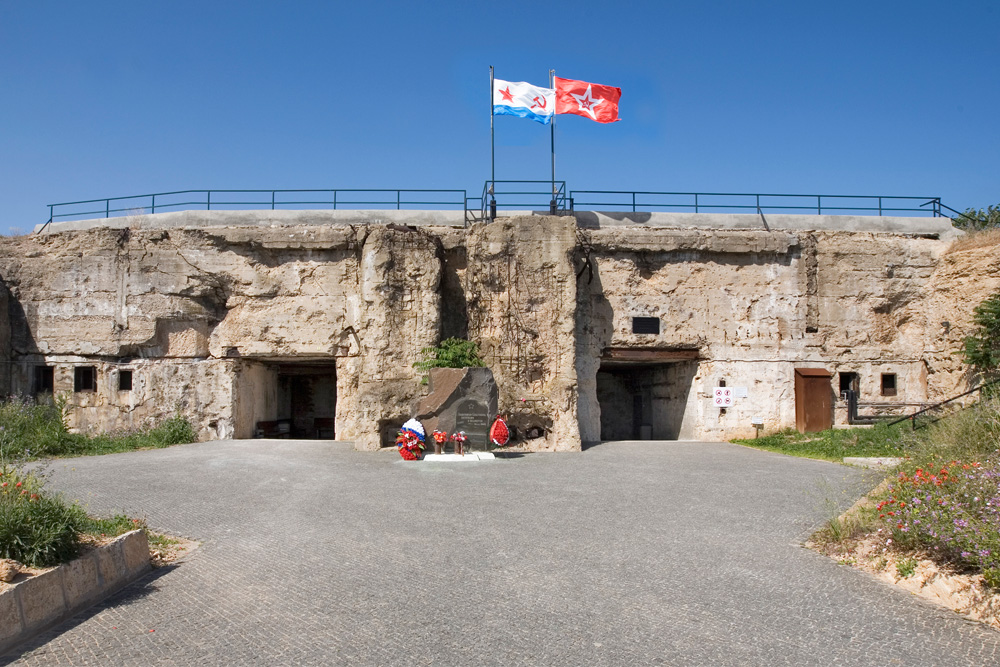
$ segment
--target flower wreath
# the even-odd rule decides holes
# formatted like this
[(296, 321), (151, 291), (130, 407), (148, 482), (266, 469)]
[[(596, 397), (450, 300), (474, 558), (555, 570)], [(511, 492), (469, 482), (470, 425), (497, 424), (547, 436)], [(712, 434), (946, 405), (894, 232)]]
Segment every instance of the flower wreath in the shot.
[(404, 423), (397, 436), (396, 443), (401, 457), (405, 460), (421, 460), (425, 446), (425, 433), (422, 424), (415, 419), (411, 419)]

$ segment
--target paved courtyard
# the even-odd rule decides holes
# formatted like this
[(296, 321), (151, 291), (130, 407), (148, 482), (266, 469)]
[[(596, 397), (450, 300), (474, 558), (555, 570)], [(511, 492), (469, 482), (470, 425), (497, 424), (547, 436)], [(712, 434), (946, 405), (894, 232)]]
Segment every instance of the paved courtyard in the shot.
[(52, 467), (52, 484), (97, 512), (125, 511), (158, 529), (198, 539), (204, 544), (177, 567), (158, 570), (117, 596), (46, 634), (6, 659), (18, 665), (280, 664), (485, 665), (994, 665), (1000, 663), (999, 634), (800, 547), (801, 540), (829, 514), (830, 503), (844, 506), (865, 483), (862, 472), (834, 464), (786, 457), (721, 443), (613, 443), (572, 454), (533, 454), (491, 462), (456, 464), (405, 463), (393, 452), (359, 453), (340, 442), (255, 440), (200, 443), (162, 450), (58, 461)]

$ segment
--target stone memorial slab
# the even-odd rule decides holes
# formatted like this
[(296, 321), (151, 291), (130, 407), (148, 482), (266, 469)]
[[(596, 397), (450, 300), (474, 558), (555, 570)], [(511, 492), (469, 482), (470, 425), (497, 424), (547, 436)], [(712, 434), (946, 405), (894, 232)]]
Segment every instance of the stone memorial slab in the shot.
[(464, 431), (468, 438), (466, 445), (469, 448), (481, 448), (485, 449), (488, 444), (489, 430), (491, 423), (491, 419), (495, 414), (491, 414), (485, 404), (475, 399), (463, 399), (457, 404), (455, 420), (455, 431)]
[(487, 368), (463, 368), (459, 369), (435, 368), (429, 372), (430, 394), (419, 400), (414, 410), (415, 417), (422, 422), (428, 434), (428, 445), (434, 446), (430, 435), (433, 430), (442, 430), (450, 435), (463, 429), (468, 437), (466, 448), (484, 449), (488, 442), (488, 432), (493, 419), (497, 413), (498, 389), (491, 370)]

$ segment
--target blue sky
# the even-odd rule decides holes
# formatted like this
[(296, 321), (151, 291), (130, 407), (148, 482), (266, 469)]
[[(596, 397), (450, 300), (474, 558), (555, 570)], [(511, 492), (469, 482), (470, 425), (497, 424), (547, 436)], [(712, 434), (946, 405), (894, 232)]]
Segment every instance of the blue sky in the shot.
[[(576, 116), (560, 116), (556, 127), (557, 177), (574, 189), (819, 193), (938, 196), (956, 209), (1000, 203), (1000, 39), (1000, 4), (994, 1), (910, 2), (714, 2), (378, 2), (72, 2), (0, 0), (0, 233), (28, 230), (48, 218), (48, 203), (185, 189), (270, 188), (459, 188), (477, 196), (490, 172), (488, 66), (495, 65), (498, 78), (545, 85), (550, 67), (560, 76), (622, 87), (621, 123), (604, 126)], [(497, 117), (497, 179), (548, 179), (549, 129), (521, 118)]]

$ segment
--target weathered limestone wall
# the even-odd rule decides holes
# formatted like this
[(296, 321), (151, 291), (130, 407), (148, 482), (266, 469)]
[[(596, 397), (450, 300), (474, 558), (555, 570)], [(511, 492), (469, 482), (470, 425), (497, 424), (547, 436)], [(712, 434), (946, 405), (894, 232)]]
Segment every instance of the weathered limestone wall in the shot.
[(9, 290), (3, 280), (2, 274), (0, 274), (0, 397), (7, 395), (12, 392), (11, 381), (11, 341), (10, 308), (11, 303)]
[(274, 421), (278, 419), (278, 374), (275, 365), (245, 360), (236, 360), (234, 367), (234, 374), (232, 386), (232, 410), (233, 438), (253, 438), (255, 424), (259, 421)]
[[(405, 413), (421, 386), (412, 365), (421, 348), (437, 343), (440, 269), (438, 242), (433, 235), (400, 227), (222, 227), (144, 231), (97, 228), (77, 232), (8, 239), (0, 246), (0, 275), (9, 276), (20, 319), (13, 338), (13, 354), (26, 366), (17, 383), (20, 391), (31, 390), (30, 365), (55, 364), (55, 391), (71, 395), (70, 425), (82, 429), (127, 426), (181, 411), (193, 420), (202, 437), (248, 437), (256, 422), (274, 419), (274, 364), (335, 360), (337, 365), (337, 433), (369, 449), (379, 445), (368, 424)], [(73, 365), (95, 365), (101, 381), (96, 392), (73, 392)], [(136, 387), (128, 398), (111, 389), (114, 369), (123, 364), (134, 366)], [(147, 386), (161, 393), (153, 402)]]
[[(362, 341), (360, 357), (353, 357), (342, 375), (338, 367), (338, 377), (351, 377), (357, 384), (357, 406), (350, 418), (346, 418), (343, 439), (353, 440), (358, 449), (374, 449), (392, 444), (396, 431), (411, 414), (412, 406), (425, 389), (420, 383), (420, 375), (413, 366), (423, 348), (436, 345), (439, 339), (441, 266), (440, 239), (423, 230), (371, 226), (363, 244), (359, 279), (360, 308), (356, 328)], [(338, 397), (338, 435), (340, 431), (342, 404)], [(378, 433), (372, 431), (371, 424), (377, 424)]]
[(573, 217), (505, 217), (492, 223), (475, 225), (469, 231), (467, 239), (468, 261), (466, 289), (470, 339), (478, 342), (489, 366), (493, 369), (500, 393), (500, 411), (523, 423), (533, 420), (547, 428), (546, 447), (559, 450), (576, 450), (581, 446), (578, 424), (575, 327), (576, 313), (576, 290), (573, 259), (576, 242), (576, 225)]
[[(387, 219), (289, 212), (214, 212), (117, 220), (114, 228), (85, 223), (48, 229), (46, 234), (0, 240), (0, 335), (0, 391), (29, 392), (37, 364), (53, 366), (55, 391), (71, 397), (70, 424), (83, 430), (135, 426), (179, 412), (191, 418), (202, 438), (251, 436), (256, 423), (285, 417), (294, 373), (316, 373), (316, 418), (330, 414), (335, 403), (337, 437), (368, 450), (387, 444), (425, 390), (413, 365), (423, 349), (450, 335), (479, 341), (500, 388), (500, 409), (521, 424), (539, 424), (548, 430), (538, 448), (573, 449), (600, 438), (602, 427), (627, 431), (611, 415), (635, 417), (653, 438), (723, 439), (754, 434), (751, 418), (763, 418), (765, 432), (795, 425), (794, 368), (823, 368), (833, 373), (832, 392), (838, 389), (838, 373), (858, 373), (862, 400), (902, 406), (945, 398), (964, 389), (964, 367), (957, 356), (975, 305), (1000, 287), (1000, 251), (990, 245), (947, 252), (951, 236), (940, 223), (805, 216), (777, 217), (766, 230), (758, 216), (527, 216), (515, 216), (462, 229), (460, 220), (430, 215)], [(748, 391), (725, 411), (711, 405), (712, 389), (721, 383)], [(74, 375), (82, 365), (96, 368), (96, 391), (74, 391)], [(658, 318), (660, 334), (633, 334), (632, 317)], [(896, 396), (881, 396), (881, 374), (896, 375)], [(117, 389), (122, 370), (133, 371), (133, 390)], [(844, 405), (837, 403), (837, 423), (845, 421)], [(634, 352), (653, 355), (645, 361), (627, 357)]]
[(933, 333), (932, 343), (925, 353), (928, 377), (929, 395), (934, 400), (942, 400), (970, 388), (973, 379), (955, 352), (962, 349), (964, 338), (973, 332), (973, 309), (983, 301), (1000, 291), (1000, 238), (996, 232), (987, 232), (981, 238), (981, 244), (970, 238), (968, 242), (955, 242), (956, 249), (950, 249), (944, 253), (930, 278), (926, 289), (922, 295), (921, 306), (926, 314), (928, 331)]
[[(585, 442), (600, 438), (600, 406), (595, 392), (597, 370), (608, 363), (608, 349), (671, 351), (697, 350), (698, 364), (687, 395), (662, 396), (659, 410), (679, 413), (672, 426), (658, 428), (695, 438), (718, 439), (754, 434), (751, 418), (763, 418), (765, 431), (794, 425), (794, 368), (819, 366), (834, 373), (834, 392), (840, 371), (859, 373), (862, 400), (901, 404), (926, 402), (934, 392), (928, 389), (925, 355), (938, 350), (939, 325), (923, 297), (948, 242), (882, 233), (811, 231), (740, 231), (612, 228), (582, 232), (579, 299), (582, 316), (578, 319), (581, 434)], [(748, 395), (724, 411), (712, 405), (712, 390), (723, 382), (730, 387), (745, 387)], [(657, 317), (661, 323), (660, 335), (632, 334), (632, 317)], [(881, 397), (881, 373), (897, 374), (897, 395)], [(937, 393), (953, 391), (953, 385), (937, 389)]]

